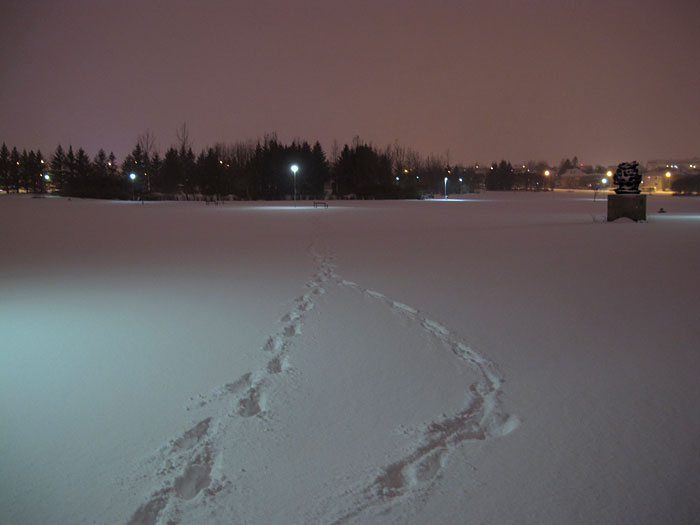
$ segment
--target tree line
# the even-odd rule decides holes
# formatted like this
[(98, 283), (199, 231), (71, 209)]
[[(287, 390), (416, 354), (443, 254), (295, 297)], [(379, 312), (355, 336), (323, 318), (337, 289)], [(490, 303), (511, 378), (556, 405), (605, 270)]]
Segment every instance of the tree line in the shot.
[[(169, 147), (162, 156), (155, 149), (153, 136), (148, 132), (139, 136), (132, 151), (119, 164), (113, 153), (107, 154), (102, 148), (92, 160), (83, 149), (59, 145), (48, 159), (39, 151), (19, 152), (15, 146), (11, 150), (3, 143), (0, 149), (0, 187), (6, 192), (24, 192), (43, 193), (49, 191), (66, 196), (117, 199), (143, 198), (148, 199), (196, 198), (262, 200), (281, 200), (290, 198), (295, 189), (300, 198), (323, 198), (329, 195), (338, 198), (414, 198), (443, 191), (443, 177), (449, 177), (448, 192), (474, 191), (483, 185), (483, 178), (472, 168), (451, 167), (445, 158), (433, 156), (424, 158), (410, 149), (394, 144), (382, 150), (357, 138), (335, 153), (330, 161), (320, 144), (295, 141), (290, 144), (282, 144), (275, 135), (266, 136), (263, 140), (214, 145), (195, 154), (190, 143), (187, 129), (184, 125), (178, 132), (178, 144)], [(294, 164), (300, 167), (295, 176), (289, 168)]]
[[(92, 160), (82, 148), (75, 150), (70, 144), (65, 150), (60, 144), (48, 159), (39, 151), (19, 151), (4, 144), (0, 147), (0, 187), (6, 192), (25, 192), (42, 193), (50, 191), (66, 196), (114, 199), (205, 199), (282, 200), (290, 198), (294, 192), (302, 199), (339, 198), (420, 198), (424, 196), (473, 192), (482, 189), (493, 191), (529, 190), (534, 191), (553, 189), (556, 177), (579, 162), (577, 158), (563, 160), (558, 167), (549, 169), (545, 162), (534, 162), (516, 168), (505, 159), (485, 169), (476, 165), (467, 167), (450, 164), (448, 156), (422, 156), (410, 149), (395, 143), (382, 149), (356, 138), (341, 149), (334, 145), (330, 161), (319, 143), (294, 141), (290, 144), (282, 144), (274, 134), (257, 141), (217, 144), (194, 154), (185, 124), (177, 132), (178, 142), (167, 149), (162, 157), (156, 149), (153, 135), (149, 131), (139, 136), (133, 149), (119, 165), (113, 153), (108, 154), (101, 148)], [(700, 190), (700, 180), (693, 178), (674, 181), (679, 192), (697, 194)], [(289, 168), (294, 164), (300, 167), (295, 176)]]

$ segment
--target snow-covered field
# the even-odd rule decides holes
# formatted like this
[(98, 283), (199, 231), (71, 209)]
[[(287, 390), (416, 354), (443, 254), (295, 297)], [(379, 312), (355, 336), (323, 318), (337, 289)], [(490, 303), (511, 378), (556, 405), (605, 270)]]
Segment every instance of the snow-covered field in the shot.
[(459, 200), (414, 202), (332, 202), (327, 210), (281, 203), (230, 204), (109, 202), (0, 196), (0, 520), (1, 524), (167, 523), (495, 523), (697, 523), (700, 515), (700, 277), (700, 199), (650, 195), (647, 223), (605, 222), (605, 200), (588, 193), (482, 193)]

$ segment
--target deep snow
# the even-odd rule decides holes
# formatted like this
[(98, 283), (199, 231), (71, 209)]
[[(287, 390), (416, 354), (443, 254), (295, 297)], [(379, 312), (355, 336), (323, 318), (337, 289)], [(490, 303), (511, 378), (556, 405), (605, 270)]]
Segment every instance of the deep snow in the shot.
[(700, 515), (700, 410), (697, 269), (700, 265), (700, 199), (650, 195), (647, 223), (605, 222), (605, 199), (587, 192), (536, 194), (485, 193), (447, 201), (407, 202), (332, 202), (328, 210), (276, 204), (128, 203), (1, 196), (0, 214), (3, 248), (0, 257), (0, 429), (0, 521), (4, 523), (572, 523), (691, 523)]

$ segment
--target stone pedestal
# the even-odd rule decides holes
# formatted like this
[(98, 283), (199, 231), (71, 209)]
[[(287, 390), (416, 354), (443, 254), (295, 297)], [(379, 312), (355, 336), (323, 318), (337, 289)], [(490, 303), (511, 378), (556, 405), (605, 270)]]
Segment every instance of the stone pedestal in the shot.
[(635, 221), (646, 221), (646, 195), (640, 194), (615, 194), (608, 196), (607, 221), (609, 222), (624, 217), (629, 218)]

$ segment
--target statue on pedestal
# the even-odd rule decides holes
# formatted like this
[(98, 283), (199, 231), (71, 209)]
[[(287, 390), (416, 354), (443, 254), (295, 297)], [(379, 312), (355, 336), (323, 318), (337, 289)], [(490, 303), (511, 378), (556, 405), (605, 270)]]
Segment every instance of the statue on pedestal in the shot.
[(619, 218), (625, 217), (637, 221), (646, 221), (646, 195), (640, 194), (639, 186), (642, 180), (638, 167), (638, 163), (634, 161), (619, 164), (613, 178), (614, 182), (618, 187), (615, 190), (615, 195), (608, 195), (608, 221), (613, 221)]

